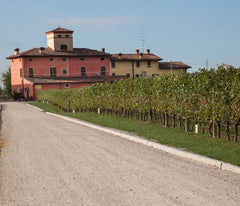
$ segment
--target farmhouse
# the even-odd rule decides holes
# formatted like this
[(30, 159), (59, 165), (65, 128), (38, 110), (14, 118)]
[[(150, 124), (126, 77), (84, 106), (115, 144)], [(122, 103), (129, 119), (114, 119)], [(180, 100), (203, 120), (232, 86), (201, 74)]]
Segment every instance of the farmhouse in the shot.
[(22, 98), (31, 99), (36, 99), (37, 90), (40, 90), (74, 88), (78, 88), (98, 82), (112, 82), (117, 80), (142, 76), (160, 75), (166, 73), (176, 73), (185, 72), (191, 67), (181, 62), (159, 62), (163, 59), (156, 55), (151, 53), (148, 48), (145, 53), (140, 53), (138, 49), (134, 54), (112, 54), (105, 52), (104, 47), (100, 51), (87, 48), (73, 48), (73, 31), (59, 27), (46, 33), (47, 39), (47, 47), (32, 48), (32, 49), (26, 51), (20, 52), (19, 48), (15, 48), (15, 54), (6, 58), (11, 60), (11, 71), (12, 93)]
[(154, 54), (150, 53), (150, 49), (146, 49), (146, 53), (140, 53), (138, 49), (137, 49), (135, 54), (124, 54), (120, 53), (118, 54), (114, 54), (110, 57), (111, 61), (111, 74), (112, 76), (117, 75), (127, 75), (127, 76), (132, 78), (141, 76), (145, 77), (146, 76), (161, 75), (167, 73), (178, 73), (187, 72), (187, 69), (191, 68), (190, 66), (185, 64), (181, 62), (160, 62), (162, 58)]
[(15, 49), (15, 54), (6, 58), (11, 60), (11, 70), (12, 92), (28, 99), (36, 99), (36, 94), (37, 90), (59, 89), (70, 88), (77, 88), (92, 84), (92, 83), (118, 80), (124, 78), (128, 78), (125, 76), (110, 76), (110, 54), (105, 52), (104, 48), (99, 51), (86, 48), (73, 48), (73, 36), (72, 38), (73, 31), (59, 27), (59, 28), (46, 32), (47, 38), (47, 47), (34, 48), (20, 53), (18, 48)]

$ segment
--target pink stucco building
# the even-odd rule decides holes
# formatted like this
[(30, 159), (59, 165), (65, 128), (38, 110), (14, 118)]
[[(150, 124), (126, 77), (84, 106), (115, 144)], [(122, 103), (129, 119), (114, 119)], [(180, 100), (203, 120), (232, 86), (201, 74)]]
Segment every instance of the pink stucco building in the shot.
[(7, 57), (11, 62), (12, 93), (18, 94), (22, 97), (29, 99), (36, 99), (37, 90), (59, 89), (68, 88), (76, 88), (85, 86), (96, 82), (113, 81), (123, 78), (128, 78), (125, 76), (110, 76), (110, 54), (105, 52), (105, 48), (100, 51), (86, 48), (73, 48), (73, 31), (59, 27), (59, 28), (46, 32), (47, 38), (47, 47), (34, 48), (20, 53), (18, 47), (15, 51), (14, 55)]

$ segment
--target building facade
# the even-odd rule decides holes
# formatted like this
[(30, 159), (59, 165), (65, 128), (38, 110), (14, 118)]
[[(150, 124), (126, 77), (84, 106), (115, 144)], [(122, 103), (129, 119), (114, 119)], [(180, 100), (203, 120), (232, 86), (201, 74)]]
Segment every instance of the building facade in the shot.
[(159, 70), (161, 74), (173, 73), (177, 74), (180, 73), (184, 73), (188, 71), (186, 70), (192, 67), (182, 62), (178, 61), (173, 61), (175, 62), (159, 62)]
[(34, 48), (23, 52), (19, 52), (19, 49), (15, 49), (15, 54), (6, 58), (11, 60), (11, 72), (12, 90), (13, 94), (19, 94), (19, 96), (26, 98), (36, 99), (36, 94), (37, 90), (57, 89), (68, 88), (76, 88), (88, 85), (96, 82), (113, 81), (126, 77), (120, 76), (110, 77), (110, 54), (105, 52), (105, 48), (100, 51), (86, 48), (73, 48), (73, 41), (72, 37), (73, 31), (62, 28), (58, 28), (53, 30), (46, 32), (47, 38), (47, 47)]
[(140, 76), (148, 76), (159, 73), (158, 65), (159, 61), (163, 59), (151, 53), (150, 52), (149, 48), (146, 53), (147, 54), (141, 53), (137, 49), (135, 54), (121, 54), (123, 53), (116, 54), (112, 54), (111, 58), (111, 75), (126, 75), (132, 78)]
[(111, 72), (110, 70), (111, 75), (126, 75), (129, 77), (133, 78), (141, 76), (145, 77), (146, 76), (160, 75), (168, 73), (178, 73), (187, 72), (187, 69), (192, 67), (181, 62), (160, 62), (162, 58), (154, 54), (150, 53), (150, 49), (146, 49), (146, 53), (141, 53), (137, 49), (135, 54), (121, 54), (123, 53), (116, 54), (112, 54), (110, 58), (111, 60), (111, 66), (110, 64)]

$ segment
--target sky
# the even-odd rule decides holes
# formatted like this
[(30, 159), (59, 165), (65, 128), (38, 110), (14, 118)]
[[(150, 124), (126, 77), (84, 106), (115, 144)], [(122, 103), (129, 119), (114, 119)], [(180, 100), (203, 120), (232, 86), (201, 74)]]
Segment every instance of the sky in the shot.
[(6, 71), (10, 64), (6, 57), (14, 54), (14, 48), (20, 48), (20, 52), (36, 47), (47, 46), (46, 36), (45, 32), (60, 27), (66, 28), (74, 31), (73, 36), (73, 40), (74, 48), (87, 48), (100, 50), (104, 47), (108, 53), (135, 53), (136, 48), (142, 50), (142, 44), (145, 49), (150, 49), (152, 53), (164, 59), (163, 61), (181, 61), (191, 66), (190, 72), (196, 71), (200, 68), (214, 68), (223, 63), (240, 67), (240, 0), (128, 0), (115, 1), (106, 0), (102, 1), (96, 0), (43, 0), (39, 1), (29, 0), (0, 0), (0, 73)]

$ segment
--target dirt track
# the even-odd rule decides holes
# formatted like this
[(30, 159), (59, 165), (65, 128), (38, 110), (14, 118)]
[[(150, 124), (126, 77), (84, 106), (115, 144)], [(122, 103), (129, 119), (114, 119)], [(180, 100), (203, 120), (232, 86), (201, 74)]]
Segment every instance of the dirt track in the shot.
[(0, 165), (1, 180), (0, 185), (0, 206), (28, 206), (67, 205), (71, 206), (96, 205), (130, 205), (152, 205), (160, 206), (171, 205), (207, 205), (228, 205), (235, 206), (240, 205), (240, 176), (229, 172), (219, 170), (206, 165), (176, 157), (142, 145), (60, 119), (35, 110), (21, 103), (6, 103), (3, 112), (3, 120), (2, 137), (7, 140), (7, 146), (3, 148)]

